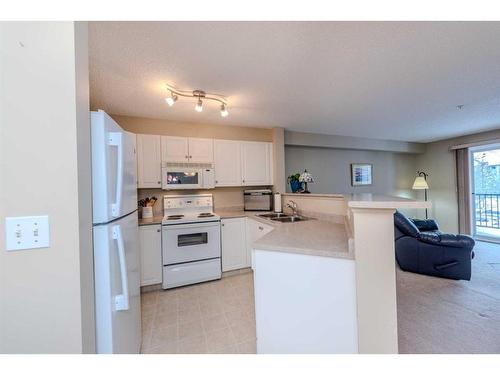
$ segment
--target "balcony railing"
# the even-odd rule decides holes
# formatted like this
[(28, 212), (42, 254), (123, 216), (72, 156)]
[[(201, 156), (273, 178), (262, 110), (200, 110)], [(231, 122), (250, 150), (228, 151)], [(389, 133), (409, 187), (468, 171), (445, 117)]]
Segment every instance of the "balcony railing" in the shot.
[(475, 200), (475, 218), (477, 227), (494, 228), (500, 229), (500, 193), (498, 194), (474, 194)]

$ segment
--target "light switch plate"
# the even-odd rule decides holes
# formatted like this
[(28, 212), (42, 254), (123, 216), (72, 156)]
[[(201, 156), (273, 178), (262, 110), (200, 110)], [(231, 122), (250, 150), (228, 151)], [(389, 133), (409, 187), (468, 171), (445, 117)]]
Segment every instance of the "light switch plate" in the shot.
[(7, 251), (41, 248), (49, 247), (49, 220), (48, 216), (28, 216), (24, 217), (6, 217), (6, 247)]

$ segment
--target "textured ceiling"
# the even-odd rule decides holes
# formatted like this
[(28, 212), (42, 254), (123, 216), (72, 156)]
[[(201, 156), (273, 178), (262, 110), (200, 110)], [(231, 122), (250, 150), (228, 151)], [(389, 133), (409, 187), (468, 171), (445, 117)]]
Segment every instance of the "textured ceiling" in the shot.
[[(279, 126), (291, 130), (330, 134), (425, 142), (500, 127), (500, 22), (446, 22), (125, 22), (91, 22), (89, 39), (91, 106), (115, 114), (193, 122), (265, 127)], [(163, 84), (168, 82), (182, 89), (198, 89), (228, 95), (230, 116), (221, 119), (216, 104), (207, 103), (202, 113), (194, 112), (195, 101), (181, 98), (172, 108), (164, 103), (166, 93)], [(459, 110), (455, 107), (462, 104), (464, 109)]]

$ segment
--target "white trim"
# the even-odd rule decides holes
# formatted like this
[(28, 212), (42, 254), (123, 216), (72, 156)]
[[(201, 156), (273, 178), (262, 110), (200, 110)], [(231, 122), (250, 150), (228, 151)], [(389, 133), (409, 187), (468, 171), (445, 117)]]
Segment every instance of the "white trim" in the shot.
[(474, 235), (473, 238), (478, 241), (491, 243), (500, 244), (500, 237), (489, 236), (479, 235)]
[(487, 140), (474, 142), (465, 144), (461, 144), (450, 146), (449, 149), (450, 151), (460, 149), (468, 148), (473, 147), (484, 146), (494, 144), (500, 144), (500, 139), (493, 139), (491, 140)]

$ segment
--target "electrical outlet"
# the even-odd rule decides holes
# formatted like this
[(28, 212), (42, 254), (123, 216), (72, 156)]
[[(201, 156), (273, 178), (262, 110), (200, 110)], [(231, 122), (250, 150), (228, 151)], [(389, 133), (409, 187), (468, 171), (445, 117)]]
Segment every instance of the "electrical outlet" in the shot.
[(6, 217), (6, 248), (8, 251), (49, 247), (49, 221), (48, 216), (29, 216), (25, 217)]

